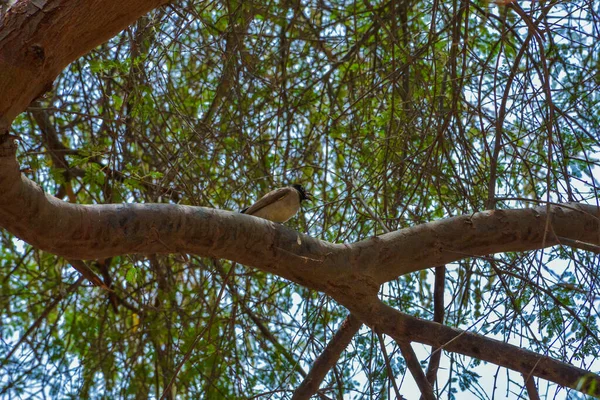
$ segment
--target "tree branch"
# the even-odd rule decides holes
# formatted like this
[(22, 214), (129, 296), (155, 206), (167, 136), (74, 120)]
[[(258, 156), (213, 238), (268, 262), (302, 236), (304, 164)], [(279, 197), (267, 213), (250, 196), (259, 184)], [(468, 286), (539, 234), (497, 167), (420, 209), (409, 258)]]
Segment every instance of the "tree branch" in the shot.
[(522, 374), (525, 383), (525, 387), (529, 396), (529, 400), (540, 400), (540, 397), (534, 380), (533, 377), (529, 376), (526, 374)]
[(391, 365), (389, 357), (386, 350), (383, 336), (380, 332), (375, 329), (383, 356), (385, 362), (387, 374), (390, 381), (394, 390), (395, 395), (397, 399), (402, 400), (406, 400), (400, 393)]
[(105, 42), (132, 23), (142, 15), (159, 6), (168, 2), (168, 0), (130, 0), (125, 2), (116, 0), (102, 0), (90, 2), (82, 2), (70, 0), (54, 0), (52, 1), (21, 1), (12, 6), (0, 22), (0, 106), (0, 133), (6, 131), (16, 116), (25, 110), (32, 101), (51, 89), (54, 79), (68, 64), (100, 44)]
[(402, 341), (397, 341), (402, 354), (413, 377), (422, 394), (422, 398), (426, 400), (435, 400), (435, 395), (434, 397), (432, 386), (427, 379), (422, 369), (415, 353), (410, 343)]
[[(435, 268), (434, 299), (434, 317), (433, 321), (443, 325), (444, 318), (444, 302), (445, 280), (446, 268), (444, 264)], [(432, 347), (430, 358), (426, 374), (427, 379), (433, 389), (437, 379), (437, 375), (442, 353), (440, 347)], [(424, 400), (422, 395), (421, 400)]]
[[(8, 140), (0, 146), (0, 226), (37, 248), (72, 259), (97, 259), (133, 253), (187, 253), (236, 261), (275, 274), (304, 286), (325, 292), (345, 305), (351, 305), (363, 296), (368, 297), (377, 291), (380, 284), (408, 273), (470, 257), (510, 251), (523, 251), (552, 246), (558, 243), (556, 236), (596, 244), (600, 243), (600, 208), (592, 205), (569, 204), (523, 209), (487, 211), (430, 222), (351, 244), (335, 244), (312, 238), (275, 223), (250, 216), (214, 209), (166, 204), (128, 204), (80, 205), (67, 203), (46, 194), (36, 184), (20, 174), (12, 141)], [(550, 233), (544, 242), (544, 228), (549, 217)]]
[(369, 309), (351, 309), (364, 323), (392, 337), (398, 342), (409, 340), (443, 348), (444, 350), (458, 353), (493, 363), (518, 372), (530, 377), (537, 377), (595, 396), (600, 396), (600, 376), (569, 364), (493, 339), (473, 333), (445, 326), (434, 322), (422, 320), (402, 313), (377, 300), (371, 303)]
[(362, 324), (355, 316), (349, 315), (344, 321), (327, 346), (315, 361), (310, 371), (303, 381), (294, 393), (292, 400), (308, 399), (317, 392), (323, 380), (328, 372), (337, 362), (341, 354), (349, 344), (354, 336), (359, 330)]
[(600, 254), (600, 246), (587, 243), (578, 240), (574, 240), (567, 238), (562, 237), (558, 237), (559, 242), (564, 245), (583, 250), (592, 252), (596, 254)]

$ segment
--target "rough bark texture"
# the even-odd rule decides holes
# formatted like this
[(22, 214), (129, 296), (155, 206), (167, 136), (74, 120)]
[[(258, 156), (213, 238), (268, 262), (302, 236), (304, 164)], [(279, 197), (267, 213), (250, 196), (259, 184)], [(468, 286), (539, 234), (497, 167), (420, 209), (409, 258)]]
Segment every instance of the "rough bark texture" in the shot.
[(64, 0), (37, 0), (35, 1), (20, 1), (15, 4), (0, 23), (0, 91), (2, 99), (0, 103), (0, 133), (8, 128), (16, 116), (23, 111), (33, 100), (51, 89), (54, 79), (69, 63), (112, 37), (132, 23), (143, 14), (167, 2), (166, 0), (129, 0), (125, 1), (109, 0), (82, 1)]
[(118, 204), (89, 206), (66, 203), (44, 193), (38, 185), (21, 175), (15, 156), (16, 144), (6, 133), (13, 119), (50, 86), (59, 72), (70, 62), (112, 36), (149, 10), (162, 4), (165, 0), (108, 1), (38, 0), (20, 2), (0, 23), (0, 168), (0, 226), (30, 244), (52, 253), (74, 259), (99, 259), (130, 253), (188, 253), (231, 260), (253, 266), (331, 295), (366, 324), (401, 341), (415, 341), (478, 358), (519, 371), (528, 376), (538, 376), (578, 390), (593, 390), (595, 395), (600, 394), (600, 377), (564, 363), (488, 338), (408, 316), (380, 303), (376, 296), (380, 284), (407, 273), (470, 257), (500, 252), (538, 249), (558, 244), (558, 237), (596, 245), (600, 244), (600, 207), (574, 204), (505, 211), (487, 211), (424, 224), (351, 244), (333, 244), (318, 240), (265, 220), (221, 210), (161, 204)]

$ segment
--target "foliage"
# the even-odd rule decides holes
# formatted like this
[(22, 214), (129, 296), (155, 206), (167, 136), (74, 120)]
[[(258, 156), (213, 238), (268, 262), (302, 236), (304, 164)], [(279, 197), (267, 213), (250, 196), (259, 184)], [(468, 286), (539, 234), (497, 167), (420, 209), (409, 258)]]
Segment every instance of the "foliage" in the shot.
[[(274, 187), (301, 181), (318, 199), (288, 225), (331, 242), (350, 242), (417, 224), (494, 207), (505, 208), (560, 201), (598, 202), (600, 66), (598, 3), (586, 1), (530, 2), (523, 18), (514, 8), (486, 2), (391, 1), (231, 2), (180, 1), (155, 11), (68, 67), (55, 82), (54, 89), (18, 118), (12, 128), (22, 139), (19, 160), (27, 176), (58, 197), (77, 203), (163, 202), (238, 210)], [(29, 397), (134, 398), (159, 397), (176, 374), (173, 392), (186, 398), (287, 398), (303, 379), (298, 369), (308, 370), (348, 313), (331, 299), (273, 276), (225, 261), (186, 256), (126, 256), (90, 263), (96, 273), (110, 275), (120, 302), (116, 311), (107, 292), (78, 281), (79, 276), (65, 260), (37, 250), (0, 231), (1, 394)], [(446, 324), (500, 338), (594, 371), (600, 347), (596, 299), (598, 295), (598, 255), (559, 246), (551, 250), (471, 259), (449, 267), (446, 286)], [(320, 388), (328, 397), (385, 398), (394, 396), (377, 336), (363, 327)], [(382, 289), (382, 298), (396, 308), (422, 318), (432, 319), (433, 273), (424, 271), (400, 277)], [(437, 382), (438, 395), (461, 398), (461, 390), (484, 398), (474, 360), (449, 355), (447, 359), (448, 379)], [(390, 344), (391, 367), (399, 381), (407, 371), (396, 347)]]

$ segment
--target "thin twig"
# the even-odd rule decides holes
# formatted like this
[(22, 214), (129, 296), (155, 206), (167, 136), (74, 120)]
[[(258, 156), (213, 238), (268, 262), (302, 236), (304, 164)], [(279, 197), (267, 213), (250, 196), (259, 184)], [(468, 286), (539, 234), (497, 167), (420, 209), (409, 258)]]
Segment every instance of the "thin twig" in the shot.
[(567, 245), (571, 247), (592, 252), (600, 255), (600, 246), (580, 241), (559, 236), (557, 238), (562, 245)]
[(66, 261), (86, 279), (92, 283), (92, 284), (108, 291), (112, 290), (81, 260), (76, 260), (70, 259)]
[[(202, 333), (199, 333), (196, 337), (188, 350), (181, 361), (177, 366), (169, 382), (163, 391), (161, 396), (161, 400), (166, 398), (179, 372), (185, 363), (190, 358), (193, 351), (202, 336)], [(222, 298), (227, 282), (235, 269), (233, 264), (228, 274), (225, 278), (225, 280), (221, 286), (219, 293), (215, 302), (215, 305), (211, 313), (210, 318), (206, 326), (211, 327), (217, 310)], [(208, 332), (210, 333), (210, 328), (209, 328)]]
[(27, 338), (31, 334), (34, 329), (36, 329), (49, 314), (58, 304), (61, 301), (68, 295), (73, 292), (82, 284), (85, 279), (83, 276), (80, 276), (78, 280), (74, 283), (69, 286), (65, 292), (59, 293), (53, 301), (46, 308), (42, 313), (23, 335), (19, 340), (13, 347), (4, 359), (0, 364), (0, 368), (4, 366), (19, 347)]

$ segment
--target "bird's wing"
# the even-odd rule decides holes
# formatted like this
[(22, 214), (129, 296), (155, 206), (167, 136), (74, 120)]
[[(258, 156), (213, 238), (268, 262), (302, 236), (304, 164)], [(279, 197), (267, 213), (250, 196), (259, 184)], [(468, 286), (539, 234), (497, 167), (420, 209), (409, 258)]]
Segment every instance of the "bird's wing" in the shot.
[(255, 203), (249, 207), (240, 211), (249, 215), (252, 215), (263, 208), (276, 202), (291, 194), (295, 189), (288, 187), (284, 187), (272, 191), (268, 193), (261, 198)]

